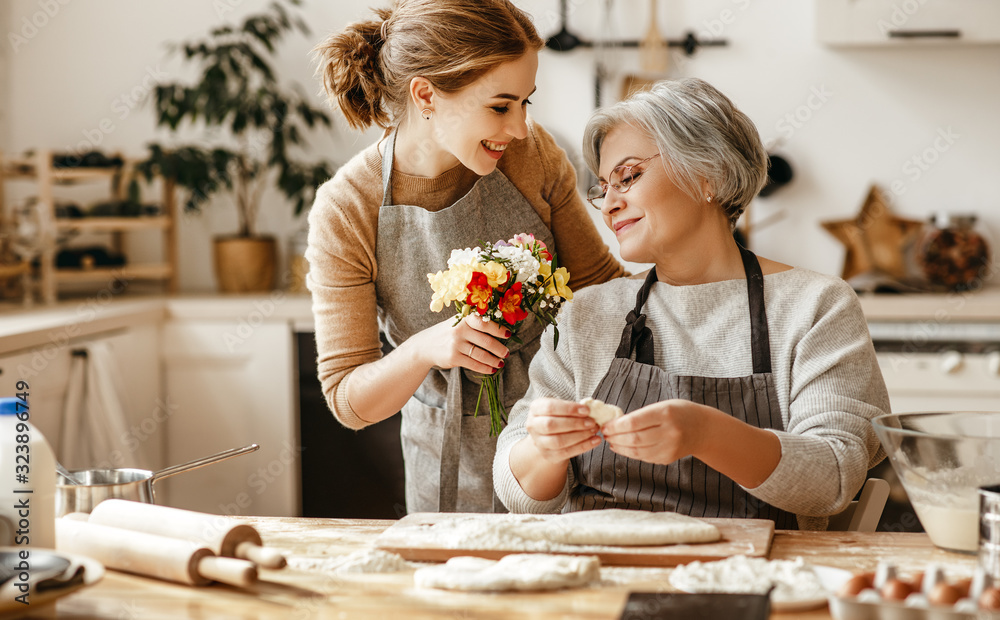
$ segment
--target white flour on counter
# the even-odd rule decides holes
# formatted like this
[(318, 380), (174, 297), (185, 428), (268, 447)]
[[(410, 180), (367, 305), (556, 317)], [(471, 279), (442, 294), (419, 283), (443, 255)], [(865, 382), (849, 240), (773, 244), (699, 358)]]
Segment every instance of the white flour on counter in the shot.
[(826, 597), (826, 592), (814, 571), (800, 558), (793, 560), (768, 560), (761, 558), (749, 558), (745, 556), (734, 556), (722, 561), (710, 562), (694, 562), (675, 568), (670, 577), (671, 585), (685, 592), (767, 593), (772, 585), (776, 587), (771, 593), (771, 601), (776, 602), (792, 602)]
[(617, 586), (637, 584), (647, 584), (659, 582), (666, 583), (673, 569), (664, 567), (637, 567), (601, 566), (601, 586)]
[(288, 558), (288, 567), (295, 569), (313, 571), (330, 572), (338, 574), (366, 574), (389, 573), (405, 571), (415, 567), (397, 554), (377, 549), (363, 549), (344, 556), (325, 558), (312, 558), (292, 557)]

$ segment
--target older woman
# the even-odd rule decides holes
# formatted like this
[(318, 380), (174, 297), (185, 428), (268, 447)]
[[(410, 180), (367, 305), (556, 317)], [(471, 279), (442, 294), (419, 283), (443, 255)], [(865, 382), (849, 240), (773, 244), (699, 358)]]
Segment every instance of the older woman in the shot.
[[(588, 195), (618, 239), (624, 260), (655, 264), (645, 277), (619, 279), (581, 291), (560, 315), (561, 346), (554, 348), (550, 329), (530, 369), (528, 393), (515, 407), (498, 442), (493, 475), (498, 495), (511, 511), (522, 512), (623, 508), (682, 512), (693, 516), (769, 518), (780, 528), (826, 529), (826, 516), (843, 510), (864, 482), (867, 470), (884, 456), (869, 420), (889, 409), (887, 394), (857, 297), (843, 280), (757, 257), (733, 241), (736, 220), (766, 180), (767, 157), (753, 123), (728, 98), (702, 80), (666, 81), (596, 114), (589, 120), (584, 141), (585, 158), (600, 181)], [(578, 400), (591, 397), (620, 406), (626, 414), (599, 427)]]

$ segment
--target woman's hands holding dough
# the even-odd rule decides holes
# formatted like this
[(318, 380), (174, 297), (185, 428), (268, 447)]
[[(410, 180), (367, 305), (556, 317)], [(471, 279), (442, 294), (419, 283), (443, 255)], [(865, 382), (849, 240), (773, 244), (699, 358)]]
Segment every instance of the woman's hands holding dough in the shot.
[(682, 399), (674, 399), (655, 403), (634, 411), (627, 415), (608, 422), (603, 429), (605, 439), (613, 451), (624, 456), (650, 463), (666, 465), (686, 456), (694, 454), (700, 449), (699, 441), (706, 436), (701, 427), (710, 416), (699, 409), (717, 410)]
[(754, 427), (716, 408), (680, 399), (673, 399), (652, 404), (606, 423), (602, 429), (605, 438), (613, 451), (624, 456), (655, 464), (669, 464), (687, 456), (692, 456), (746, 488), (756, 488), (771, 475), (781, 459), (781, 442), (772, 430)]
[(590, 416), (588, 407), (575, 402), (546, 398), (536, 400), (531, 403), (525, 425), (529, 436), (540, 456), (548, 462), (554, 464), (564, 464), (570, 459), (592, 449), (600, 443), (600, 439), (597, 435), (598, 425)]

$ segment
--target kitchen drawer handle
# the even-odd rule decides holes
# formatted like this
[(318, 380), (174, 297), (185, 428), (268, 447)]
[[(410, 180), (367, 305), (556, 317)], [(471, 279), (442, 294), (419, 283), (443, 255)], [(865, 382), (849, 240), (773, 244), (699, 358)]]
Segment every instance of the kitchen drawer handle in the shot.
[(961, 31), (957, 29), (951, 30), (945, 29), (943, 30), (892, 30), (888, 32), (889, 38), (903, 38), (907, 39), (930, 38), (961, 38)]

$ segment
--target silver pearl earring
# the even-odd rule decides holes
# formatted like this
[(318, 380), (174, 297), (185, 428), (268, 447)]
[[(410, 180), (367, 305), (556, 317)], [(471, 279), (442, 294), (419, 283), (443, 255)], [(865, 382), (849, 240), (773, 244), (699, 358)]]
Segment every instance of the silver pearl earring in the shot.
[(431, 120), (433, 114), (433, 110), (429, 108), (426, 108), (422, 110), (421, 114), (423, 119), (426, 120)]

